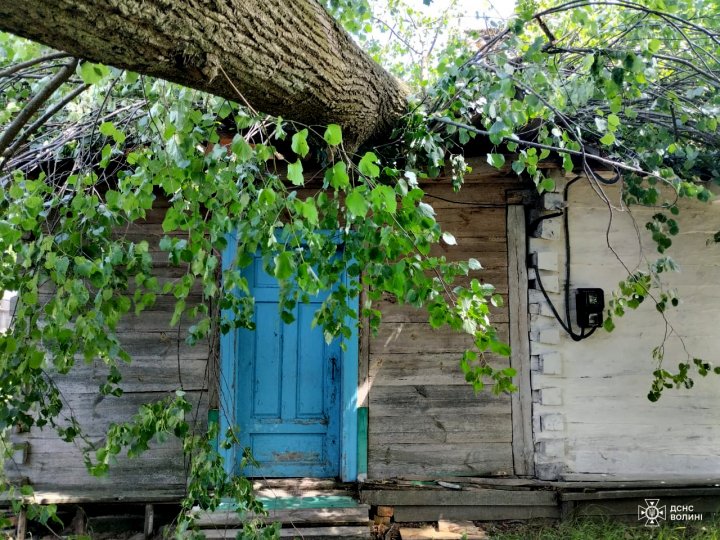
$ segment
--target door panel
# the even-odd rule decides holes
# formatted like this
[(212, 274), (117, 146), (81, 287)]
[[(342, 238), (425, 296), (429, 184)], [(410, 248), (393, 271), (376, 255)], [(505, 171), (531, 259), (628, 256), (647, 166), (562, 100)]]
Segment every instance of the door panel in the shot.
[(287, 325), (280, 320), (278, 309), (278, 283), (263, 271), (261, 260), (257, 259), (245, 273), (256, 301), (255, 331), (239, 330), (236, 342), (238, 419), (241, 447), (249, 447), (260, 468), (248, 467), (241, 473), (251, 476), (279, 477), (298, 476), (332, 477), (339, 476), (340, 402), (340, 347), (338, 342), (326, 343), (321, 329), (309, 327), (314, 314), (326, 296), (313, 297), (310, 303), (295, 307), (295, 322)]

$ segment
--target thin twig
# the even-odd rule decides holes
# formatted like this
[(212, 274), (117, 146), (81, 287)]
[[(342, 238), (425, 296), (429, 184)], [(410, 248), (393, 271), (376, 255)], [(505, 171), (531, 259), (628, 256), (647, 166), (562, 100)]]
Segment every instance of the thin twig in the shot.
[(91, 86), (86, 84), (75, 89), (66, 96), (59, 102), (51, 107), (39, 118), (24, 130), (22, 134), (18, 136), (14, 143), (2, 153), (2, 158), (9, 159), (20, 148), (29, 137), (41, 127), (53, 116), (79, 95)]
[[(522, 146), (553, 151), (559, 153), (589, 159), (613, 168), (620, 169), (637, 174), (644, 177), (649, 176), (656, 178), (664, 183), (668, 183), (667, 179), (649, 171), (597, 155), (589, 154), (583, 152), (560, 147), (512, 138), (509, 136), (503, 136), (501, 140), (511, 142)], [(444, 118), (436, 118), (432, 119), (438, 122), (456, 127), (488, 137), (492, 135), (489, 131), (479, 129), (467, 124), (464, 124)]]
[(13, 65), (1, 71), (0, 72), (0, 78), (4, 78), (14, 74), (20, 71), (44, 62), (71, 57), (68, 53), (58, 52), (57, 53), (53, 53)]
[(73, 74), (78, 63), (78, 59), (73, 59), (70, 63), (66, 64), (38, 93), (36, 93), (23, 109), (0, 136), (0, 155), (2, 155), (15, 137), (29, 120), (61, 85), (67, 81)]

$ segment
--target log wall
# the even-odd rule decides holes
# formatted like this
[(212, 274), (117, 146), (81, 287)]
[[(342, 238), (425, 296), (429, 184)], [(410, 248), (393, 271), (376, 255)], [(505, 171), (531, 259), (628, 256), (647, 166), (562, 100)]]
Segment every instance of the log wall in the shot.
[[(55, 377), (67, 411), (72, 411), (92, 443), (101, 443), (109, 424), (126, 422), (136, 413), (140, 405), (161, 400), (182, 387), (195, 405), (196, 418), (189, 418), (201, 430), (206, 430), (209, 402), (216, 399), (207, 390), (216, 388), (216, 384), (207, 384), (214, 371), (208, 342), (191, 347), (185, 343), (186, 331), (191, 323), (185, 320), (172, 329), (169, 325), (175, 299), (171, 295), (159, 295), (156, 305), (138, 316), (130, 315), (119, 324), (118, 336), (133, 360), (129, 365), (120, 365), (124, 394), (120, 397), (102, 396), (97, 389), (106, 379), (108, 368), (99, 360), (86, 365), (80, 358), (69, 375)], [(27, 481), (34, 487), (39, 499), (56, 502), (69, 501), (114, 501), (178, 499), (184, 495), (186, 482), (184, 461), (180, 442), (172, 437), (164, 444), (151, 444), (151, 450), (137, 458), (120, 457), (106, 477), (96, 478), (87, 473), (79, 446), (61, 441), (50, 427), (43, 430), (33, 428), (30, 432), (11, 434), (13, 443), (26, 451), (15, 453), (15, 460), (5, 464), (9, 477)], [(163, 235), (161, 225), (165, 210), (161, 203), (158, 208), (149, 212), (146, 221), (132, 225), (121, 233), (134, 241), (147, 240), (156, 266), (156, 274), (162, 282), (177, 277), (178, 269), (165, 264), (166, 254), (159, 252), (158, 243)], [(198, 295), (191, 296), (187, 304), (200, 300)]]
[[(377, 479), (402, 476), (510, 475), (517, 472), (513, 464), (513, 424), (510, 395), (494, 396), (488, 389), (477, 395), (464, 379), (458, 363), (463, 352), (472, 342), (468, 336), (445, 329), (431, 330), (424, 312), (385, 299), (378, 304), (385, 317), (377, 336), (361, 335), (360, 382), (369, 389), (363, 401), (369, 408), (368, 445), (368, 477)], [(168, 327), (175, 299), (160, 295), (155, 306), (138, 317), (132, 316), (122, 323), (119, 333), (134, 363), (123, 367), (123, 397), (100, 396), (97, 390), (107, 371), (101, 362), (79, 365), (69, 375), (57, 379), (65, 399), (94, 442), (100, 442), (109, 423), (127, 421), (142, 403), (158, 401), (182, 386), (196, 405), (198, 428), (204, 430), (209, 407), (217, 407), (217, 368), (208, 343), (190, 347), (184, 340), (189, 321), (182, 321), (179, 330)], [(13, 434), (13, 441), (27, 450), (23, 458), (6, 466), (12, 477), (27, 479), (46, 501), (156, 500), (177, 499), (185, 493), (185, 465), (178, 442), (168, 441), (136, 459), (120, 458), (106, 478), (92, 478), (86, 471), (79, 449), (58, 440), (49, 430)], [(478, 259), (484, 267), (471, 276), (494, 285), (505, 301), (504, 307), (494, 309), (494, 321), (503, 339), (509, 342), (507, 204), (522, 202), (520, 182), (514, 176), (477, 164), (459, 194), (454, 192), (447, 179), (426, 181), (422, 184), (443, 228), (456, 236), (457, 246), (440, 245), (436, 252), (454, 260)], [(160, 282), (178, 277), (178, 270), (163, 262), (164, 256), (157, 247), (162, 234), (163, 208), (151, 211), (146, 222), (131, 226), (123, 233), (135, 240), (149, 240)], [(489, 357), (496, 366), (509, 366), (509, 359)]]
[[(426, 312), (385, 299), (379, 305), (383, 318), (378, 334), (368, 339), (369, 382), (368, 479), (415, 476), (436, 477), (452, 475), (514, 475), (512, 442), (513, 432), (510, 395), (494, 396), (488, 388), (477, 395), (464, 379), (459, 363), (465, 348), (472, 345), (472, 337), (443, 328), (432, 330)], [(476, 165), (460, 192), (454, 193), (448, 180), (428, 181), (421, 186), (429, 196), (427, 200), (436, 210), (438, 223), (457, 238), (457, 246), (441, 245), (435, 254), (444, 254), (451, 260), (479, 259), (484, 269), (470, 275), (493, 285), (505, 300), (504, 306), (494, 310), (493, 320), (502, 339), (509, 341), (507, 211), (506, 204), (516, 198), (520, 183), (514, 175), (507, 175), (483, 165)], [(509, 366), (509, 359), (489, 356), (494, 366)]]

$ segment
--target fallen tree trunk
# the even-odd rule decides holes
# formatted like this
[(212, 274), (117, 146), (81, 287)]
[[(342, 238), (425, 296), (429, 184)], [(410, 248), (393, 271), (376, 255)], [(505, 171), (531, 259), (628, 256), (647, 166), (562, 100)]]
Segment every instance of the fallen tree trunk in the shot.
[(242, 103), (246, 102), (259, 111), (308, 124), (340, 123), (349, 143), (354, 146), (387, 133), (405, 110), (406, 96), (401, 84), (365, 54), (331, 16), (314, 0), (121, 0), (26, 0), (0, 2), (0, 29), (34, 40), (85, 59), (158, 77)]

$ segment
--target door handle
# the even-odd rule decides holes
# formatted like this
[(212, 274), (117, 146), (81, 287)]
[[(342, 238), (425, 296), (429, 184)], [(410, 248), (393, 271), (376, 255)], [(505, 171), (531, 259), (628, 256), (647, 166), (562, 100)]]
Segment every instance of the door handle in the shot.
[(334, 383), (336, 377), (337, 363), (337, 359), (334, 355), (330, 358), (331, 368), (331, 378)]

